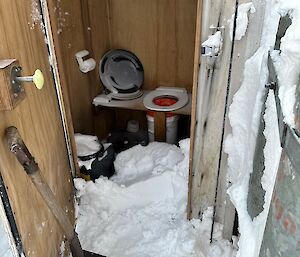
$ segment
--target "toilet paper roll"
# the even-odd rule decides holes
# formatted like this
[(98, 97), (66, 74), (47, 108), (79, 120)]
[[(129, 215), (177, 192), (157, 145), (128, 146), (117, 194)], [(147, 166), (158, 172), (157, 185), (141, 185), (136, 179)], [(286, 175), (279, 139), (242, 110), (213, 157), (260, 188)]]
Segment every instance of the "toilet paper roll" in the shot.
[(94, 59), (90, 58), (86, 60), (81, 63), (80, 63), (79, 67), (82, 72), (85, 73), (86, 73), (94, 69), (95, 69), (96, 65), (96, 61)]

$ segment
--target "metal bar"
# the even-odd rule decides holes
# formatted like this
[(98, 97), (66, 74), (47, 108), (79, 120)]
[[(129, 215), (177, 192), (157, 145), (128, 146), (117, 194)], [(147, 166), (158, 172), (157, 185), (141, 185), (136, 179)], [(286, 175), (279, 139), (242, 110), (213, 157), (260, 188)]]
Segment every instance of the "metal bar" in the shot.
[(22, 77), (16, 77), (15, 80), (22, 82), (32, 82), (33, 80), (33, 76), (24, 76)]

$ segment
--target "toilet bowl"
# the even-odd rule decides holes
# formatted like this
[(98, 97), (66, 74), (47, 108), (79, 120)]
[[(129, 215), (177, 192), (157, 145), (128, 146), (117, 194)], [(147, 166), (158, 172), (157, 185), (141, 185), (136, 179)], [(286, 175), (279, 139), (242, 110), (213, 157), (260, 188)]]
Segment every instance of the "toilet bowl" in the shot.
[[(188, 98), (187, 90), (185, 88), (171, 87), (159, 87), (153, 91), (150, 92), (144, 97), (143, 102), (144, 106), (148, 109), (156, 111), (166, 111), (164, 112), (174, 111), (179, 109), (183, 107), (187, 104), (189, 99)], [(161, 98), (170, 98), (176, 100), (174, 104), (170, 105), (158, 105), (156, 100), (160, 99)]]

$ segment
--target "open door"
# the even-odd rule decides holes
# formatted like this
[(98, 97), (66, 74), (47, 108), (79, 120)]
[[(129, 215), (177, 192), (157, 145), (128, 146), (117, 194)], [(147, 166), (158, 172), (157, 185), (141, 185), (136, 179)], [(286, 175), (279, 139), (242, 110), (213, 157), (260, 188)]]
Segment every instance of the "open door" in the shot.
[(39, 257), (43, 256), (52, 257), (60, 256), (60, 248), (63, 238), (63, 234), (57, 222), (15, 158), (8, 150), (4, 137), (4, 130), (9, 126), (17, 127), (28, 147), (36, 159), (49, 185), (71, 220), (74, 219), (72, 180), (64, 132), (55, 85), (48, 55), (48, 49), (45, 38), (45, 29), (40, 11), (39, 1), (2, 0), (0, 4), (0, 59), (14, 58), (18, 60), (21, 67), (23, 76), (32, 74), (37, 68), (43, 71), (45, 82), (44, 86), (40, 91), (31, 83), (23, 84), (27, 95), (12, 111), (0, 111), (0, 169), (12, 207), (26, 256)]

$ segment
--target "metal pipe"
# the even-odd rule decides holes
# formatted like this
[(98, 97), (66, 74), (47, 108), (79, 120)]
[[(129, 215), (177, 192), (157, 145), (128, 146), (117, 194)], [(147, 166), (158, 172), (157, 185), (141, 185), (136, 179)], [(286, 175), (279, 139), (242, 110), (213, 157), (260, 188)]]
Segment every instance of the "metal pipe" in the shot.
[(15, 80), (22, 82), (33, 82), (33, 76), (26, 76), (22, 77), (16, 77)]

